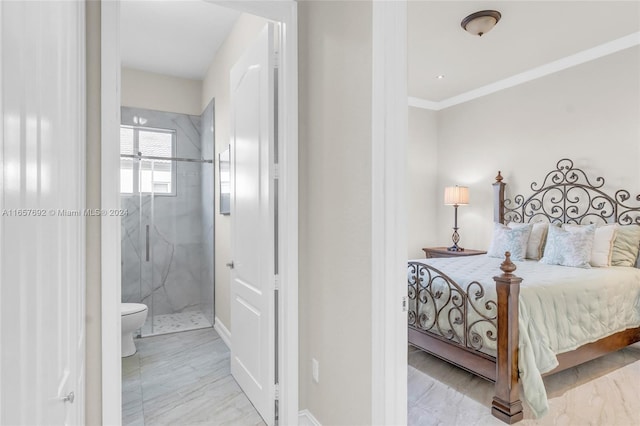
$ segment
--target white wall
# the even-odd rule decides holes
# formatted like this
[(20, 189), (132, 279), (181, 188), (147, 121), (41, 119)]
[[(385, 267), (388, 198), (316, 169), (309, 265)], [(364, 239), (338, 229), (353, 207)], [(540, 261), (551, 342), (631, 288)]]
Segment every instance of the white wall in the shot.
[[(558, 160), (566, 157), (572, 159), (576, 167), (583, 169), (590, 174), (604, 177), (608, 190), (627, 189), (636, 195), (640, 191), (640, 48), (634, 47), (564, 71), (463, 104), (437, 112), (438, 141), (437, 146), (437, 193), (434, 200), (438, 221), (438, 245), (449, 244), (453, 217), (452, 207), (442, 205), (442, 190), (445, 186), (458, 184), (470, 186), (470, 205), (459, 208), (459, 222), (462, 247), (486, 249), (490, 240), (493, 214), (492, 203), (492, 184), (497, 171), (501, 170), (507, 184), (507, 197), (527, 192), (532, 181), (540, 182), (548, 172), (554, 169)], [(408, 224), (412, 228), (419, 226), (419, 220), (415, 218)], [(410, 126), (415, 126), (415, 120), (410, 120)]]
[(437, 184), (438, 137), (437, 132), (437, 112), (425, 109), (410, 107), (408, 116), (409, 124), (409, 137), (407, 150), (408, 164), (408, 186), (407, 197), (408, 207), (407, 216), (410, 226), (408, 232), (408, 255), (410, 259), (423, 258), (424, 254), (421, 248), (448, 244), (439, 239), (436, 203), (441, 199), (442, 191)]
[[(207, 72), (202, 84), (202, 90), (199, 98), (200, 110), (204, 110), (211, 100), (215, 98), (215, 146), (214, 159), (218, 159), (218, 154), (228, 147), (230, 139), (230, 82), (229, 77), (231, 69), (250, 43), (254, 40), (267, 22), (265, 19), (247, 14), (241, 14), (230, 33), (217, 52)], [(219, 215), (219, 185), (217, 180), (219, 176), (218, 165), (216, 160), (215, 165), (215, 192), (214, 196), (215, 204), (215, 248), (214, 252), (215, 266), (215, 315), (231, 332), (230, 315), (230, 275), (226, 263), (231, 261), (230, 236), (230, 216)]]
[[(344, 1), (336, 2), (310, 1), (299, 3), (299, 237), (300, 259), (299, 267), (300, 357), (300, 409), (308, 409), (324, 425), (365, 425), (371, 423), (371, 245), (371, 168), (372, 14), (371, 1)], [(312, 358), (319, 360), (320, 382), (312, 382), (310, 367)]]
[(121, 81), (121, 88), (122, 92), (121, 103), (124, 106), (142, 108), (159, 111), (180, 113), (199, 116), (207, 105), (201, 106), (202, 81), (158, 74), (129, 68), (122, 68)]

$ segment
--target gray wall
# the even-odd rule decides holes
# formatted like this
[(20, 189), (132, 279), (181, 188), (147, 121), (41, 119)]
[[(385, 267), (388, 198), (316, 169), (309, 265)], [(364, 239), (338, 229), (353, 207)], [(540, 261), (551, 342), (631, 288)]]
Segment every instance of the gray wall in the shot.
[[(176, 169), (176, 194), (172, 196), (157, 195), (152, 200), (151, 196), (143, 194), (141, 202), (139, 195), (122, 195), (122, 209), (127, 209), (129, 214), (122, 220), (122, 301), (127, 302), (141, 302), (148, 305), (153, 315), (199, 310), (211, 311), (212, 307), (203, 302), (212, 303), (212, 297), (202, 300), (202, 294), (213, 291), (212, 280), (206, 280), (212, 258), (206, 256), (205, 241), (208, 234), (204, 232), (203, 209), (203, 172), (205, 168), (212, 168), (211, 164), (184, 162), (173, 162)], [(134, 125), (133, 115), (146, 118), (146, 127), (176, 130), (176, 157), (202, 159), (201, 120), (198, 116), (122, 107), (122, 124)], [(151, 243), (152, 263), (147, 263), (144, 258), (145, 251), (144, 236), (146, 223), (151, 225), (150, 239)]]

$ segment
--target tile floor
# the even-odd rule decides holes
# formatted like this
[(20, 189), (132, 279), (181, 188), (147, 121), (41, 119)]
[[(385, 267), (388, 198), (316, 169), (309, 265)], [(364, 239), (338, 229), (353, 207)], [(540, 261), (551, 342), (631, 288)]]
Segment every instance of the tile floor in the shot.
[(230, 374), (229, 350), (213, 328), (202, 329), (136, 339), (137, 353), (133, 356), (122, 359), (123, 417), (123, 425), (138, 426), (173, 425), (265, 425), (261, 418)]
[[(527, 426), (533, 425), (620, 426), (640, 426), (640, 342), (622, 350), (545, 378), (545, 385), (548, 393), (550, 409), (548, 415), (536, 420), (525, 403), (525, 419), (516, 425)], [(486, 381), (414, 348), (409, 347), (408, 393), (408, 422), (409, 426), (456, 425), (472, 426), (479, 425), (505, 425), (490, 415), (490, 407), (494, 386)]]
[(200, 311), (191, 311), (182, 313), (153, 315), (155, 316), (148, 315), (144, 325), (141, 329), (141, 335), (144, 337), (190, 330), (212, 327), (211, 321)]
[[(147, 426), (164, 425), (265, 425), (262, 420), (230, 374), (228, 348), (211, 327), (197, 330), (136, 339), (138, 353), (123, 360), (123, 425)], [(534, 419), (525, 403), (525, 419), (518, 425), (580, 425), (625, 426), (640, 425), (640, 344), (635, 344), (623, 350), (546, 378), (545, 382), (550, 400), (550, 412), (542, 419)], [(408, 378), (408, 422), (409, 426), (456, 425), (472, 426), (481, 425), (505, 425), (491, 416), (489, 408), (492, 396), (491, 384), (447, 363), (410, 347)]]

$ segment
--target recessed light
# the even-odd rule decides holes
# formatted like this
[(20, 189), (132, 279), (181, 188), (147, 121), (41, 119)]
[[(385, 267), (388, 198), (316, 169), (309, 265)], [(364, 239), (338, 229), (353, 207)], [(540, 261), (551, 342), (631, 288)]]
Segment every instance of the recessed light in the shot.
[(439, 75), (438, 74), (437, 79), (444, 79), (445, 76), (443, 75)]

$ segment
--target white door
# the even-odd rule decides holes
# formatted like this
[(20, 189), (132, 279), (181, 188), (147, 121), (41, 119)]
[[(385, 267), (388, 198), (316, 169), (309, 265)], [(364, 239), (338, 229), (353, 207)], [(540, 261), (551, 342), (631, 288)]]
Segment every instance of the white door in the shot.
[(84, 2), (1, 2), (0, 7), (0, 134), (0, 294), (0, 425), (56, 425), (84, 423), (84, 253), (85, 221), (83, 217), (85, 179), (84, 130)]
[(274, 424), (275, 368), (274, 280), (274, 213), (272, 163), (273, 165), (274, 111), (273, 24), (268, 24), (256, 40), (231, 70), (231, 222), (233, 267), (231, 273), (231, 371), (234, 377), (267, 424)]

